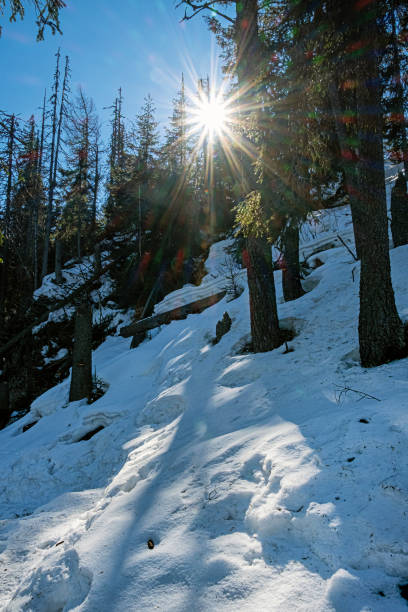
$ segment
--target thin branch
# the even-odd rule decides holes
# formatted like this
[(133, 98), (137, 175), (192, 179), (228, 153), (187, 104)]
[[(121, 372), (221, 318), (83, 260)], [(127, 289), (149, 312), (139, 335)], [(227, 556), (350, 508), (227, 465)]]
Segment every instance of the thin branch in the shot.
[(190, 20), (202, 11), (205, 10), (211, 10), (211, 12), (235, 25), (235, 20), (227, 15), (214, 8), (213, 5), (217, 3), (220, 0), (211, 0), (199, 5), (193, 3), (192, 0), (182, 0), (176, 5), (176, 9), (184, 4), (185, 4), (192, 9), (193, 12), (189, 15), (187, 13), (187, 8), (185, 8), (185, 12), (184, 16), (180, 21), (185, 21)]
[(348, 251), (352, 256), (355, 261), (359, 261), (357, 257), (351, 249), (339, 234), (337, 234), (337, 237), (343, 245)]
[(342, 395), (346, 395), (349, 391), (356, 394), (360, 396), (359, 397), (357, 401), (361, 401), (363, 399), (371, 399), (380, 402), (382, 401), (378, 398), (362, 391), (353, 389), (347, 386), (341, 387), (343, 386), (337, 385), (336, 386), (336, 395), (337, 395), (336, 399), (337, 403), (340, 403)]

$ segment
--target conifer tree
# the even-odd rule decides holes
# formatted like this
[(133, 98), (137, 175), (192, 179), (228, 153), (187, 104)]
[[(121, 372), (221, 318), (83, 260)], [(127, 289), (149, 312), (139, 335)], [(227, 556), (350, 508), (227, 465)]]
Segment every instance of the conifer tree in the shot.
[(182, 74), (181, 84), (180, 89), (173, 101), (173, 111), (170, 120), (170, 124), (165, 131), (165, 143), (162, 152), (164, 162), (169, 169), (171, 173), (179, 174), (181, 175), (186, 171), (187, 159), (188, 156), (186, 132), (187, 123), (186, 102), (184, 79), (184, 74)]
[(360, 288), (359, 338), (361, 364), (366, 367), (379, 365), (404, 353), (404, 334), (402, 324), (397, 312), (391, 280), (385, 190), (383, 136), (383, 118), (382, 114), (379, 66), (384, 49), (384, 37), (383, 20), (387, 6), (385, 2), (355, 3), (351, 0), (340, 3), (331, 0), (322, 7), (300, 0), (292, 10), (299, 14), (307, 14), (310, 21), (314, 23), (314, 59), (319, 71), (319, 78), (326, 86), (333, 102), (332, 107), (339, 133), (342, 119), (347, 128), (339, 138), (341, 155), (347, 160), (350, 182), (349, 191), (352, 195), (350, 202), (357, 245), (361, 261)]
[[(76, 257), (80, 260), (83, 254), (83, 242), (93, 224), (92, 202), (93, 202), (92, 168), (94, 164), (92, 147), (98, 127), (98, 122), (93, 101), (86, 96), (80, 87), (75, 103), (71, 107), (66, 123), (66, 143), (68, 147), (67, 158), (67, 167), (61, 171), (63, 195), (65, 203), (62, 215), (60, 234), (74, 248)], [(75, 245), (71, 242), (74, 238)]]
[[(267, 351), (279, 346), (280, 340), (271, 250), (263, 230), (264, 203), (263, 198), (265, 191), (260, 188), (263, 174), (261, 169), (256, 175), (251, 158), (247, 155), (242, 155), (241, 168), (241, 195), (242, 201), (239, 207), (242, 220), (249, 211), (259, 219), (258, 229), (248, 226), (247, 238), (246, 262), (250, 300), (251, 332), (254, 351), (258, 352)], [(263, 146), (259, 107), (259, 99), (263, 57), (258, 27), (258, 0), (236, 0), (229, 2), (204, 2), (194, 3), (189, 0), (182, 0), (177, 6), (184, 4), (191, 8), (191, 14), (185, 13), (185, 19), (190, 19), (206, 8), (211, 9), (213, 15), (217, 15), (225, 19), (232, 25), (231, 30), (236, 47), (235, 68), (238, 84), (237, 102), (241, 108), (241, 119), (246, 137), (245, 148), (251, 152), (258, 164), (262, 166), (262, 157), (261, 150)], [(234, 19), (217, 8), (227, 4), (235, 5), (236, 15)]]
[(108, 193), (108, 197), (105, 208), (105, 215), (107, 220), (108, 226), (114, 227), (118, 227), (126, 214), (126, 208), (121, 191), (129, 176), (128, 160), (129, 160), (126, 148), (126, 141), (128, 137), (126, 133), (122, 112), (122, 106), (123, 102), (122, 89), (120, 88), (117, 96), (112, 106), (111, 133), (109, 149), (109, 178), (106, 186)]

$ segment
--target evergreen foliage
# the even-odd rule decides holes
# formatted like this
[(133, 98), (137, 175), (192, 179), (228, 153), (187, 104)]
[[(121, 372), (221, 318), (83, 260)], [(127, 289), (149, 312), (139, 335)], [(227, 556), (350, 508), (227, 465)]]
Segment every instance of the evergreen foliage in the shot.
[[(66, 4), (64, 0), (33, 0), (31, 3), (34, 8), (38, 30), (37, 31), (37, 40), (43, 40), (45, 28), (49, 27), (54, 35), (57, 32), (61, 33), (59, 17), (60, 10), (64, 8)], [(5, 12), (9, 21), (15, 21), (19, 16), (22, 20), (25, 15), (25, 10), (28, 3), (21, 0), (0, 0), (0, 17), (4, 16)], [(0, 37), (3, 28), (0, 25)]]

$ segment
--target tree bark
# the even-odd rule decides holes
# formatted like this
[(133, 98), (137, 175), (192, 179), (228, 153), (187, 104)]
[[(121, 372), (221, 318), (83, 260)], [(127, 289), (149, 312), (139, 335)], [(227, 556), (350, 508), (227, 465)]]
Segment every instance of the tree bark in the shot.
[(395, 90), (394, 115), (398, 118), (401, 153), (405, 174), (404, 178), (407, 188), (408, 186), (408, 142), (406, 130), (407, 121), (405, 115), (405, 106), (403, 80), (401, 73), (401, 60), (398, 42), (398, 35), (395, 16), (396, 8), (395, 0), (392, 2), (391, 15), (392, 37), (393, 73), (393, 77)]
[(5, 222), (4, 237), (4, 260), (1, 266), (1, 289), (0, 300), (3, 311), (5, 307), (8, 281), (9, 255), (10, 243), (10, 213), (13, 178), (13, 166), (16, 124), (16, 118), (14, 114), (10, 117), (10, 123), (8, 136), (7, 159), (7, 177), (5, 205), (5, 213), (4, 218)]
[(391, 229), (394, 248), (408, 243), (408, 196), (406, 188), (406, 183), (404, 175), (400, 171), (396, 182), (392, 189), (391, 196)]
[(269, 351), (279, 346), (281, 342), (277, 310), (271, 247), (265, 240), (249, 237), (247, 241), (247, 273), (250, 301), (250, 316), (253, 352), (264, 352)]
[(56, 239), (55, 242), (55, 280), (58, 285), (62, 284), (63, 279), (62, 276), (62, 245), (60, 239)]
[(0, 429), (4, 428), (9, 420), (11, 411), (10, 412), (9, 393), (9, 387), (8, 382), (4, 381), (0, 383)]
[[(264, 352), (276, 348), (280, 343), (280, 336), (271, 251), (270, 246), (265, 238), (249, 237), (247, 241), (247, 273), (250, 302), (250, 315), (253, 350), (257, 352)], [(258, 32), (258, 0), (236, 0), (236, 22), (235, 26), (237, 51), (237, 71), (240, 94), (238, 102), (242, 104), (243, 108), (254, 106), (257, 89), (259, 85), (260, 64), (262, 55)], [(242, 165), (242, 191), (246, 194), (257, 187), (251, 159), (245, 159)], [(250, 112), (242, 113), (246, 119), (250, 119)]]
[(72, 371), (69, 398), (70, 401), (77, 401), (86, 398), (90, 399), (92, 392), (92, 308), (90, 303), (87, 298), (78, 306), (76, 316), (75, 325), (73, 355)]
[(340, 164), (344, 172), (345, 188), (349, 198), (354, 234), (356, 255), (359, 260), (361, 256), (362, 228), (361, 218), (359, 212), (359, 204), (358, 200), (360, 191), (359, 179), (355, 157), (353, 149), (350, 145), (346, 128), (342, 120), (343, 114), (343, 106), (340, 100), (337, 81), (333, 80), (328, 87), (329, 98), (334, 122), (340, 155)]
[[(391, 278), (388, 235), (382, 130), (383, 126), (380, 102), (378, 58), (374, 52), (376, 44), (375, 20), (366, 18), (362, 15), (358, 34), (361, 39), (370, 42), (364, 54), (356, 60), (356, 82), (357, 118), (359, 142), (358, 170), (361, 188), (359, 200), (359, 214), (362, 226), (360, 290), (359, 336), (361, 364), (365, 367), (376, 366), (401, 356), (405, 346), (403, 326), (397, 312)], [(360, 11), (367, 12), (370, 8)]]
[(100, 276), (102, 267), (101, 262), (101, 248), (99, 243), (96, 243), (94, 249), (94, 272), (96, 276)]
[(299, 252), (299, 227), (297, 221), (289, 221), (288, 225), (285, 229), (282, 236), (282, 253), (283, 257), (282, 280), (283, 295), (286, 302), (297, 299), (305, 294), (301, 284), (300, 275)]

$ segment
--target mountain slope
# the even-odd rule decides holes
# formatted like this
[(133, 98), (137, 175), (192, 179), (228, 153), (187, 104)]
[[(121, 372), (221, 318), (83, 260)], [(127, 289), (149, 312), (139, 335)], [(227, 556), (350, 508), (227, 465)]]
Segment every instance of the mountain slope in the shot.
[[(92, 405), (80, 402), (68, 404), (68, 379), (36, 400), (27, 416), (0, 432), (1, 498), (0, 550), (1, 610), (50, 610), (119, 611), (151, 608), (165, 611), (216, 610), (345, 610), (406, 610), (397, 586), (408, 579), (407, 510), (408, 489), (406, 444), (408, 431), (407, 359), (366, 371), (358, 365), (357, 335), (359, 267), (344, 247), (323, 251), (309, 260), (323, 262), (306, 280), (307, 295), (291, 303), (281, 303), (280, 272), (276, 272), (281, 325), (297, 331), (287, 353), (284, 346), (267, 354), (250, 354), (242, 351), (249, 338), (248, 291), (232, 302), (222, 301), (204, 312), (163, 327), (132, 351), (123, 338), (112, 336), (93, 353), (97, 374), (110, 385), (106, 394)], [(408, 246), (391, 250), (394, 286), (400, 315), (408, 319)], [(232, 328), (216, 346), (210, 341), (225, 310), (232, 318)], [(209, 272), (218, 287), (217, 272), (226, 242), (211, 248)], [(322, 245), (322, 234), (308, 237), (308, 254)], [(166, 299), (190, 300), (195, 288), (189, 287)], [(39, 421), (23, 434), (23, 426)]]

